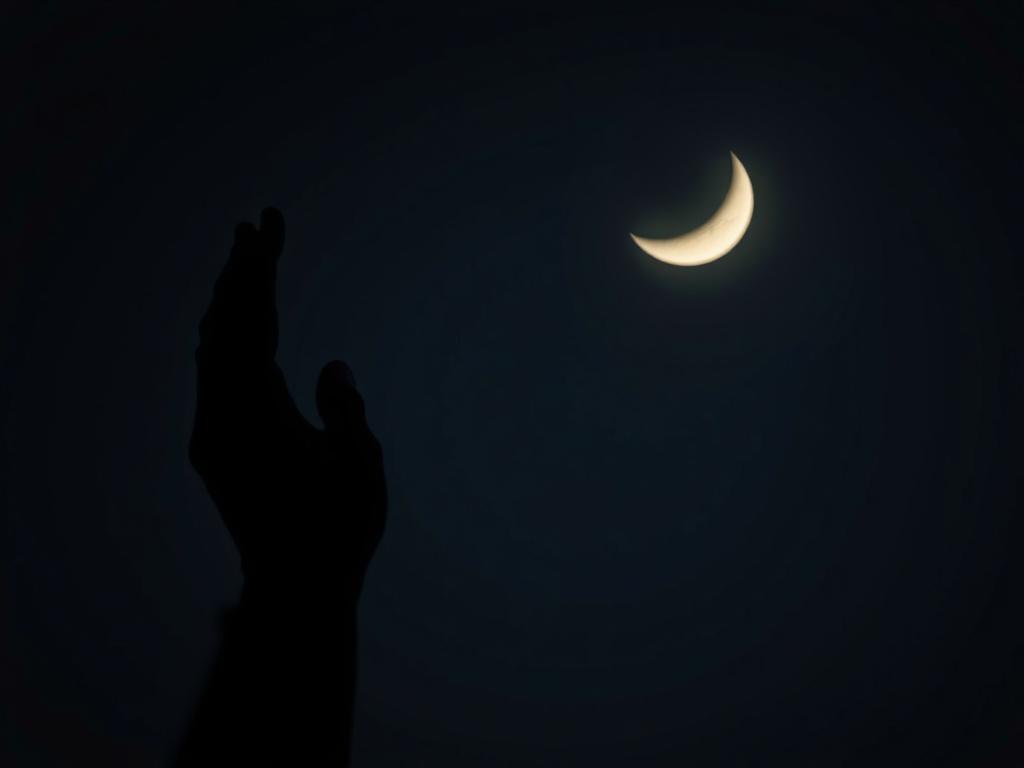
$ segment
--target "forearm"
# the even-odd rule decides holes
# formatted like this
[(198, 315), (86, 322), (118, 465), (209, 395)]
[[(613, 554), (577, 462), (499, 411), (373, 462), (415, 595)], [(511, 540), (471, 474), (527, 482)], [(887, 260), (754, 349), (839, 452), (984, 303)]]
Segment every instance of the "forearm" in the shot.
[(347, 765), (356, 667), (356, 604), (293, 598), (278, 590), (264, 590), (247, 585), (240, 603), (227, 620), (223, 644), (194, 719), (182, 747), (179, 765), (216, 761), (286, 765), (309, 764)]

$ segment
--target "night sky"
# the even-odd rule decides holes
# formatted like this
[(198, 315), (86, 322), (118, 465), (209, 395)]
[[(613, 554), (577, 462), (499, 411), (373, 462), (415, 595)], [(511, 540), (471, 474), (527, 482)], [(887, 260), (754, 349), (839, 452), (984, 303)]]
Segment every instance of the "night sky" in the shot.
[[(354, 766), (1009, 766), (1024, 755), (1024, 536), (1020, 490), (1024, 452), (1021, 212), (1024, 5), (906, 10), (889, 3), (804, 4), (783, 12), (759, 3), (697, 11), (621, 8), (530, 12), (486, 3), (469, 12), (227, 3), (185, 14), (179, 4), (26, 4), (0, 21), (3, 167), (0, 268), (0, 765), (162, 765), (174, 749), (217, 647), (220, 617), (241, 588), (237, 554), (186, 455), (193, 412), (196, 330), (238, 222), (273, 204), (286, 213), (289, 235), (280, 271), (281, 362), (298, 405), (312, 420), (315, 376), (332, 357), (351, 363), (384, 452), (390, 498), (389, 525), (363, 590)], [(701, 268), (669, 267), (641, 253), (627, 235), (673, 236), (700, 224), (716, 209), (730, 182), (730, 149), (745, 163), (756, 201), (749, 233), (727, 257)]]

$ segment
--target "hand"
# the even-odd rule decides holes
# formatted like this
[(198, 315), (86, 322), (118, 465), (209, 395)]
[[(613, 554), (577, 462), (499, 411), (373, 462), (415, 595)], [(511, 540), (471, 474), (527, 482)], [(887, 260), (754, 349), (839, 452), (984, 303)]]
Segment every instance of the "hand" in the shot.
[(322, 368), (315, 400), (325, 429), (319, 431), (301, 416), (288, 391), (283, 374), (274, 361), (277, 348), (276, 272), (284, 241), (284, 220), (279, 210), (263, 210), (259, 229), (248, 223), (239, 224), (229, 259), (217, 282), (212, 302), (200, 325), (200, 345), (197, 351), (197, 407), (189, 454), (240, 551), (247, 591), (257, 591), (262, 598), (293, 606), (304, 600), (357, 599), (365, 570), (383, 532), (386, 495), (380, 448), (366, 423), (363, 402), (348, 366), (337, 360)]

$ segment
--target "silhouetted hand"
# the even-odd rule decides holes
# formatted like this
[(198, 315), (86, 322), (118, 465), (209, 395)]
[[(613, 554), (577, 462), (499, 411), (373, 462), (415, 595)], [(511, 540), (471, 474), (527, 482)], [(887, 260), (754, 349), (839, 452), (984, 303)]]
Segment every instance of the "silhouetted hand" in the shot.
[(284, 244), (284, 219), (278, 210), (264, 210), (259, 229), (247, 223), (237, 226), (231, 255), (215, 286), (213, 299), (200, 325), (200, 343), (197, 353), (197, 406), (189, 455), (240, 551), (245, 583), (241, 603), (230, 623), (225, 644), (183, 750), (181, 759), (261, 759), (289, 763), (299, 759), (346, 759), (354, 680), (355, 608), (367, 566), (383, 532), (386, 492), (379, 445), (367, 426), (363, 404), (348, 366), (337, 360), (322, 368), (315, 399), (325, 429), (316, 429), (303, 418), (289, 394), (282, 371), (274, 361), (279, 337), (275, 294), (277, 266)]
[(237, 226), (232, 254), (215, 288), (214, 298), (200, 326), (201, 343), (197, 352), (198, 402), (189, 458), (203, 479), (239, 549), (247, 581), (269, 589), (301, 586), (304, 591), (342, 590), (350, 597), (357, 596), (365, 569), (381, 535), (384, 520), (385, 492), (379, 445), (366, 424), (363, 403), (347, 365), (337, 360), (324, 367), (318, 382), (316, 403), (325, 428), (318, 431), (303, 418), (289, 394), (282, 372), (274, 361), (278, 339), (275, 291), (277, 265), (284, 245), (284, 221), (279, 211), (264, 210), (259, 230), (247, 223)]

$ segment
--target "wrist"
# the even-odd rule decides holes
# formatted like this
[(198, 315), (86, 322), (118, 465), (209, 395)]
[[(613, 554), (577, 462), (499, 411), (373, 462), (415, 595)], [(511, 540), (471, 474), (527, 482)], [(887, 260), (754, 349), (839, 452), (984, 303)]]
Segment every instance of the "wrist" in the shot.
[(294, 585), (271, 579), (264, 580), (247, 576), (235, 614), (235, 623), (261, 627), (264, 631), (268, 629), (307, 632), (324, 632), (332, 634), (349, 631), (355, 622), (357, 602), (348, 595), (344, 589), (329, 589), (318, 586)]

